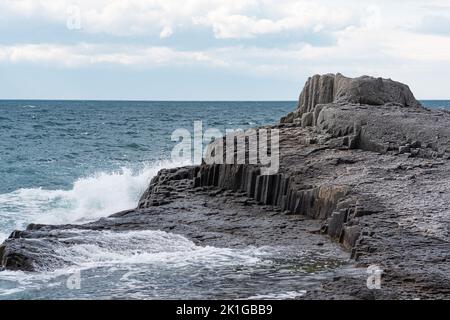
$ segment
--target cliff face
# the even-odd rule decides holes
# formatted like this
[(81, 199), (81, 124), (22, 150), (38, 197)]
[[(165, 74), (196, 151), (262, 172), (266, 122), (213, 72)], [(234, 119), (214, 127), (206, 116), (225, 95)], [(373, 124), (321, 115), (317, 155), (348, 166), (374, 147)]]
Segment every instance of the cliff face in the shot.
[(349, 78), (339, 74), (314, 75), (308, 79), (300, 95), (296, 111), (283, 118), (281, 122), (286, 123), (292, 122), (296, 119), (303, 121), (311, 118), (319, 113), (315, 108), (319, 105), (334, 103), (341, 104), (362, 104), (375, 106), (389, 104), (394, 104), (403, 107), (420, 108), (421, 104), (417, 101), (407, 85), (389, 79), (377, 78), (366, 76), (355, 78)]
[(403, 107), (421, 107), (420, 103), (417, 101), (407, 85), (389, 79), (377, 78), (366, 76), (355, 78), (349, 78), (339, 74), (316, 75), (308, 79), (307, 83), (301, 93), (299, 100), (298, 108), (301, 113), (311, 112), (317, 104), (325, 104), (334, 102), (347, 103), (357, 103), (371, 105), (381, 105), (389, 103), (397, 104)]
[[(359, 265), (377, 264), (385, 271), (383, 290), (367, 293), (364, 282), (359, 282), (351, 277), (345, 277), (324, 283), (322, 291), (309, 293), (311, 298), (337, 297), (364, 298), (368, 296), (384, 298), (450, 298), (450, 267), (449, 260), (450, 192), (450, 114), (445, 111), (424, 109), (406, 85), (386, 79), (363, 77), (352, 79), (339, 75), (327, 75), (310, 77), (301, 94), (297, 110), (281, 120), (280, 124), (270, 127), (280, 130), (280, 169), (276, 175), (262, 175), (260, 165), (247, 164), (216, 164), (195, 166), (161, 171), (152, 181), (140, 200), (137, 208), (79, 228), (96, 228), (116, 230), (139, 228), (160, 228), (183, 234), (207, 244), (226, 246), (243, 244), (264, 245), (289, 243), (311, 245), (311, 239), (317, 240), (320, 233), (340, 244)], [(0, 248), (1, 266), (11, 269), (33, 269), (44, 264), (45, 257), (55, 259), (45, 247), (37, 257), (34, 239), (45, 239), (47, 233), (58, 231), (63, 235), (68, 226), (31, 226), (25, 231), (16, 231)]]

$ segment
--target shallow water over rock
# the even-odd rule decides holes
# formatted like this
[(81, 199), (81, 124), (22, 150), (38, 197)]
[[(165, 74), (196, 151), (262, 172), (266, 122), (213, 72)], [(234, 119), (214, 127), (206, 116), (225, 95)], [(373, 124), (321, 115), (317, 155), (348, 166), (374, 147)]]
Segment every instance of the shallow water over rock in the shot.
[(61, 242), (71, 244), (66, 246), (54, 243), (54, 253), (67, 262), (66, 266), (50, 271), (35, 273), (19, 271), (0, 271), (0, 299), (93, 299), (194, 299), (299, 298), (312, 289), (316, 289), (324, 279), (330, 279), (340, 273), (345, 272), (346, 262), (338, 252), (336, 256), (325, 250), (301, 250), (297, 247), (248, 247), (237, 249), (218, 248), (209, 246), (199, 246), (183, 237), (160, 231), (105, 232), (69, 230), (67, 238), (60, 238)]

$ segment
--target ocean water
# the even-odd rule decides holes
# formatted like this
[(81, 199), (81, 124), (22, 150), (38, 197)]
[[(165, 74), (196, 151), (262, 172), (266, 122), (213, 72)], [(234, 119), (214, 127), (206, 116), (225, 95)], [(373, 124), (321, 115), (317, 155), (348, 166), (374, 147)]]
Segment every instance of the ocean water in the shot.
[[(193, 132), (193, 121), (203, 120), (204, 128), (213, 127), (221, 130), (243, 128), (274, 123), (282, 116), (295, 109), (296, 102), (157, 102), (103, 101), (33, 101), (3, 100), (0, 104), (0, 242), (16, 229), (24, 229), (30, 222), (55, 224), (88, 222), (124, 209), (133, 208), (152, 177), (162, 168), (181, 166), (190, 163), (174, 163), (169, 157), (175, 142), (170, 140), (172, 132), (181, 127)], [(306, 289), (328, 273), (328, 269), (312, 274), (305, 272), (290, 273), (293, 263), (299, 259), (319, 265), (333, 264), (331, 257), (321, 257), (320, 253), (300, 252), (294, 251), (288, 260), (285, 254), (279, 256), (280, 248), (250, 248), (243, 250), (197, 247), (187, 239), (155, 230), (114, 234), (80, 234), (79, 237), (92, 237), (92, 245), (80, 245), (59, 253), (73, 263), (73, 267), (48, 273), (0, 272), (0, 299), (35, 298), (227, 298), (266, 297), (294, 298), (302, 295)], [(83, 286), (78, 290), (67, 289), (68, 278), (82, 271)], [(450, 109), (450, 101), (423, 101), (424, 106)]]

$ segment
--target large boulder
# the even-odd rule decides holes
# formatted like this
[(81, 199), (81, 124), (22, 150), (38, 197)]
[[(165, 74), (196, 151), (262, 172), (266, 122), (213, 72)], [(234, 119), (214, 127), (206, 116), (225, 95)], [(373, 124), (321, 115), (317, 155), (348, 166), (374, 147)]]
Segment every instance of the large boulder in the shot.
[[(304, 87), (300, 96), (296, 113), (292, 116), (301, 118), (303, 114), (314, 111), (317, 105), (333, 103), (348, 103), (370, 105), (375, 105), (396, 104), (403, 107), (422, 108), (421, 104), (416, 99), (407, 85), (389, 79), (377, 78), (368, 76), (364, 76), (356, 78), (348, 78), (339, 73), (337, 74), (315, 75), (309, 78)], [(284, 120), (290, 122), (287, 118)]]

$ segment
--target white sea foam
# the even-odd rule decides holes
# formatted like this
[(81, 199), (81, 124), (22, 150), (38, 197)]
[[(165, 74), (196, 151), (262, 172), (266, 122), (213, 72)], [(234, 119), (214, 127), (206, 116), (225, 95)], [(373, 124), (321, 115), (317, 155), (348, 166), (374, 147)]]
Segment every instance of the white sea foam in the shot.
[(3, 232), (0, 232), (0, 243), (4, 241), (8, 236), (8, 234)]
[(251, 300), (284, 300), (295, 299), (303, 296), (308, 292), (304, 290), (300, 290), (302, 291), (290, 291), (282, 293), (278, 293), (264, 294), (252, 296), (246, 299)]
[(239, 250), (234, 249), (196, 246), (193, 242), (182, 236), (156, 230), (149, 230), (118, 232), (82, 230), (69, 230), (70, 237), (64, 239), (64, 243), (75, 243), (71, 245), (55, 244), (54, 252), (64, 260), (80, 267), (88, 267), (121, 264), (168, 264), (174, 267), (179, 268), (194, 264), (214, 266), (215, 265), (222, 266), (232, 264), (254, 264), (260, 261), (259, 257), (265, 256), (268, 251), (264, 248), (250, 248)]
[(20, 189), (10, 193), (0, 194), (0, 237), (4, 238), (11, 230), (24, 228), (30, 222), (37, 223), (57, 224), (70, 223), (81, 223), (94, 220), (122, 210), (130, 209), (135, 207), (140, 196), (143, 192), (151, 179), (161, 169), (185, 165), (189, 163), (176, 163), (167, 161), (146, 165), (139, 173), (127, 168), (122, 168), (115, 173), (100, 172), (92, 176), (78, 179), (69, 190), (48, 190), (40, 188), (26, 189)]
[[(81, 230), (67, 230), (68, 236), (63, 239), (64, 243), (49, 243), (55, 255), (67, 262), (68, 266), (54, 271), (33, 273), (18, 271), (4, 271), (0, 273), (0, 283), (8, 285), (0, 285), (0, 296), (14, 295), (23, 291), (47, 289), (53, 286), (58, 287), (65, 286), (65, 281), (77, 271), (83, 277), (91, 271), (100, 268), (95, 277), (102, 279), (111, 279), (111, 286), (117, 285), (124, 288), (133, 287), (147, 286), (146, 279), (138, 280), (139, 276), (147, 271), (146, 265), (156, 271), (165, 270), (172, 272), (179, 272), (185, 268), (189, 270), (197, 270), (249, 265), (258, 265), (271, 264), (265, 258), (271, 254), (270, 248), (258, 248), (250, 247), (243, 249), (234, 249), (197, 246), (191, 241), (181, 236), (161, 231), (154, 231), (150, 230), (117, 232), (105, 231)], [(116, 273), (120, 274), (118, 279)]]

